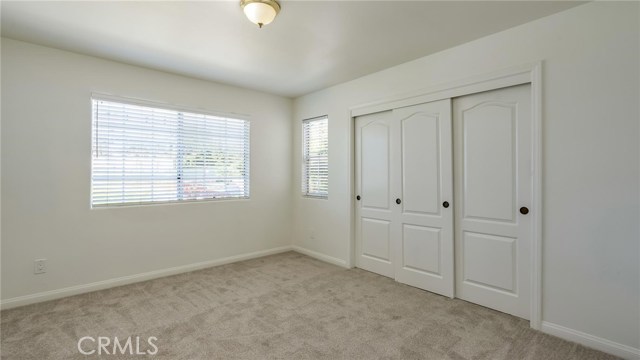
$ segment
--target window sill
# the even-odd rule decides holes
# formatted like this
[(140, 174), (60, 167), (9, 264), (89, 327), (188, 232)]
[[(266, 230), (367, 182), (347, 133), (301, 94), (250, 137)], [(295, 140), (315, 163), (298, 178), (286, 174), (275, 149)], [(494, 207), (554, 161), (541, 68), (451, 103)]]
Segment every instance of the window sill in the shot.
[(90, 209), (95, 210), (127, 208), (136, 208), (153, 206), (164, 205), (173, 205), (192, 204), (205, 203), (222, 202), (243, 201), (247, 201), (251, 199), (250, 197), (235, 197), (231, 198), (222, 198), (200, 199), (189, 200), (169, 201), (148, 202), (138, 203), (111, 204), (105, 205), (91, 206)]
[(303, 193), (302, 198), (309, 199), (326, 200), (328, 200), (328, 196), (323, 196), (305, 195)]

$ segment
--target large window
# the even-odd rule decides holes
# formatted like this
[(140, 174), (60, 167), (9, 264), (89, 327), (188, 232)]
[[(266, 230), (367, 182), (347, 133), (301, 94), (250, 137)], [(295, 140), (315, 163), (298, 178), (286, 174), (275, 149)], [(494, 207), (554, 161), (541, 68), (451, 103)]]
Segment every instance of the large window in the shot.
[(328, 119), (325, 115), (324, 117), (316, 118), (303, 121), (303, 158), (302, 191), (303, 195), (307, 196), (324, 198), (328, 198)]
[(116, 102), (93, 98), (92, 161), (92, 172), (91, 203), (93, 207), (226, 198), (249, 198), (249, 122), (245, 120), (154, 107), (141, 104)]

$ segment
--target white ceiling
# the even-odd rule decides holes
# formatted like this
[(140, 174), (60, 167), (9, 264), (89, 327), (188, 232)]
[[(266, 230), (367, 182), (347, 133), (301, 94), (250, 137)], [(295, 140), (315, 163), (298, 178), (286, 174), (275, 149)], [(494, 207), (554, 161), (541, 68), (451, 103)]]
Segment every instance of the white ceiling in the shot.
[(113, 1), (37, 2), (1, 1), (1, 32), (2, 36), (199, 78), (295, 97), (402, 63), (579, 5), (581, 2), (547, 1), (469, 1), (283, 1), (281, 12), (272, 24), (259, 29), (244, 17), (237, 1), (163, 1), (117, 2)]

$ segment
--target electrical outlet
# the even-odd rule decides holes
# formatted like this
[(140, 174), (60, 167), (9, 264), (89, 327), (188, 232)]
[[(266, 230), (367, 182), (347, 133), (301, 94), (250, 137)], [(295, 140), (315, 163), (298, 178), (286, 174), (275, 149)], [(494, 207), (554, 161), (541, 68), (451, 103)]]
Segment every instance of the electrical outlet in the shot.
[(46, 259), (38, 259), (34, 261), (34, 274), (41, 274), (46, 273)]

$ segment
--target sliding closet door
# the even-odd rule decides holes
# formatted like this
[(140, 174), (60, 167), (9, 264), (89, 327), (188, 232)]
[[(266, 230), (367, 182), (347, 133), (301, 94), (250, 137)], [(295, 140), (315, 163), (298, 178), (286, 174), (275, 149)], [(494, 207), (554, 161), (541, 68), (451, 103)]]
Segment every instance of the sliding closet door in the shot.
[(358, 267), (393, 278), (400, 282), (451, 297), (454, 289), (453, 260), (452, 157), (451, 101), (449, 99), (430, 103), (396, 109), (392, 111), (363, 116), (356, 119), (356, 250)]
[(455, 207), (456, 297), (521, 317), (529, 320), (530, 276), (530, 248), (532, 224), (528, 209), (532, 202), (532, 133), (530, 88), (528, 84), (456, 98), (453, 102), (454, 118), (455, 168), (454, 173), (456, 198)]
[(400, 163), (398, 187), (394, 192), (398, 208), (398, 220), (392, 224), (392, 230), (395, 259), (395, 277), (397, 281), (453, 298), (454, 283), (453, 226), (452, 170), (451, 100), (447, 99), (440, 101), (397, 109), (393, 110), (393, 119), (399, 126), (399, 151), (394, 153), (397, 157), (394, 162)]
[(357, 195), (356, 210), (356, 265), (360, 268), (393, 278), (394, 274), (392, 241), (393, 223), (396, 217), (396, 204), (391, 201), (392, 189), (397, 187), (396, 178), (391, 175), (397, 173), (396, 164), (392, 162), (392, 151), (398, 151), (394, 149), (397, 130), (392, 121), (392, 113), (390, 111), (358, 117), (355, 122), (356, 164), (356, 191)]

